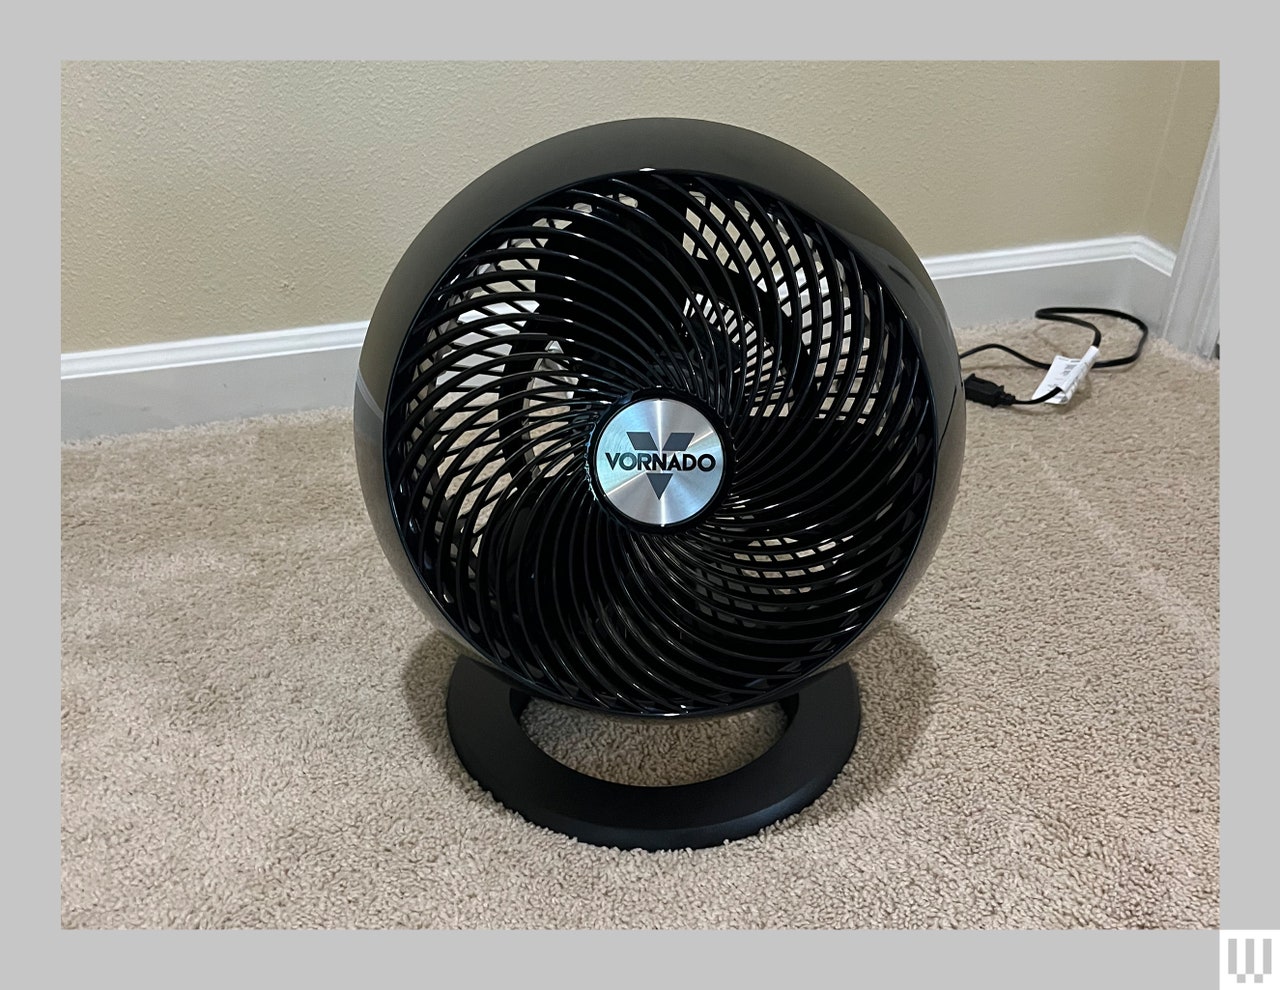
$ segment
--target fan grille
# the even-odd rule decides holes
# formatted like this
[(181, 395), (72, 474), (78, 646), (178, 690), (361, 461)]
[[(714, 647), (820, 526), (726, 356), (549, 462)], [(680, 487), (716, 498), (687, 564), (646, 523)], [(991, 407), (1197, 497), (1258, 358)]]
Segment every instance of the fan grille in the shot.
[[(912, 556), (928, 511), (935, 459), (934, 414), (922, 362), (900, 308), (872, 270), (831, 230), (786, 202), (743, 184), (700, 174), (644, 170), (599, 178), (543, 196), (484, 232), (438, 281), (405, 337), (387, 401), (385, 454), (394, 518), (414, 569), (437, 607), (480, 655), (538, 694), (581, 707), (633, 715), (705, 714), (761, 703), (825, 666), (851, 643), (893, 591)], [(718, 416), (733, 454), (733, 470), (715, 510), (678, 532), (649, 532), (618, 519), (592, 492), (588, 451), (593, 431), (612, 409), (641, 389), (694, 397)]]

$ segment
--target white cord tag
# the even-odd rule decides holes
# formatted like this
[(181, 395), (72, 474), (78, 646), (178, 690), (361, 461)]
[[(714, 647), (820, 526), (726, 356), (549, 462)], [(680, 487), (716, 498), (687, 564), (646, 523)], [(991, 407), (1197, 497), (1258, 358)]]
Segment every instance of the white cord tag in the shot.
[(1060, 355), (1055, 356), (1043, 380), (1032, 395), (1032, 399), (1036, 399), (1048, 392), (1056, 386), (1061, 389), (1059, 393), (1044, 401), (1049, 404), (1062, 404), (1068, 401), (1093, 364), (1099, 352), (1097, 347), (1091, 345), (1081, 358), (1070, 358)]

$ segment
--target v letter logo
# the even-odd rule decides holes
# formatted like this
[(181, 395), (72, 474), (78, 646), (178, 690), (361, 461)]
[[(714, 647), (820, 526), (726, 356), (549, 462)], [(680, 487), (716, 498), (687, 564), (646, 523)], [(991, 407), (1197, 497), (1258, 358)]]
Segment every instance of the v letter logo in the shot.
[[(661, 454), (684, 452), (692, 440), (694, 434), (690, 432), (673, 432), (668, 435), (661, 449)], [(658, 452), (658, 446), (652, 433), (645, 431), (629, 431), (628, 436), (633, 449), (638, 452)], [(657, 498), (661, 499), (672, 478), (672, 473), (645, 472)]]

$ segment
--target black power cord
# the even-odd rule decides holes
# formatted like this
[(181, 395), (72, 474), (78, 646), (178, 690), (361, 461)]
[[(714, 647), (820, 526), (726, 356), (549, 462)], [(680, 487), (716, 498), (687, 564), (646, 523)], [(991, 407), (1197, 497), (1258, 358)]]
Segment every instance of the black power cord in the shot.
[[(1109, 316), (1127, 321), (1137, 326), (1140, 332), (1139, 340), (1133, 352), (1125, 357), (1093, 362), (1092, 368), (1105, 368), (1131, 364), (1140, 356), (1148, 334), (1148, 327), (1143, 321), (1129, 313), (1111, 309), (1054, 306), (1042, 308), (1033, 313), (1036, 319), (1075, 324), (1093, 331), (1092, 347), (1101, 348), (1102, 333), (1095, 323), (1077, 317), (1084, 315)], [(1027, 405), (1043, 403), (1061, 393), (1057, 386), (1035, 399), (1018, 399), (998, 384), (971, 373), (964, 381), (966, 399), (993, 407), (1018, 404)], [(960, 353), (961, 360), (986, 350), (997, 350), (1007, 353), (1029, 365), (1048, 370), (1051, 364), (1030, 357), (1002, 344), (987, 343)]]

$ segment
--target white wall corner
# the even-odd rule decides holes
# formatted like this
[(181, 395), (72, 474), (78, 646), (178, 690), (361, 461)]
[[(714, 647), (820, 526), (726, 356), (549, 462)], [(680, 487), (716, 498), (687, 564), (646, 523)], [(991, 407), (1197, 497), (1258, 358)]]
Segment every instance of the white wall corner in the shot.
[(1219, 123), (1216, 114), (1172, 277), (1168, 301), (1160, 322), (1160, 335), (1181, 349), (1202, 357), (1212, 357), (1219, 342)]

